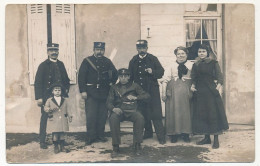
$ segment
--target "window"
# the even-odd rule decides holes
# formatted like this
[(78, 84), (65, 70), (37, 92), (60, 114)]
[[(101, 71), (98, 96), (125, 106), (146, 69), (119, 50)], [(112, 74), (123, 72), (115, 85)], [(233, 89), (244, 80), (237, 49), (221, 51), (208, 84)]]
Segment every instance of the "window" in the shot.
[(188, 4), (190, 5), (186, 5), (184, 18), (185, 20), (186, 43), (186, 45), (187, 49), (188, 47), (190, 54), (189, 52), (188, 58), (189, 60), (193, 60), (197, 57), (197, 53), (198, 45), (203, 43), (208, 45), (208, 46), (210, 50), (210, 56), (215, 59), (219, 60), (221, 67), (222, 65), (222, 43), (221, 20), (221, 5), (219, 4), (196, 4), (192, 5)]
[[(52, 42), (60, 44), (59, 51), (59, 58), (64, 64), (66, 68), (71, 84), (76, 84), (76, 73), (75, 50), (75, 36), (74, 9), (74, 5), (68, 4), (51, 4), (51, 30)], [(47, 44), (48, 40), (47, 23), (47, 5), (37, 4), (27, 5), (28, 25), (28, 38), (29, 60), (29, 74), (30, 84), (33, 85), (38, 67), (40, 63), (47, 59)]]

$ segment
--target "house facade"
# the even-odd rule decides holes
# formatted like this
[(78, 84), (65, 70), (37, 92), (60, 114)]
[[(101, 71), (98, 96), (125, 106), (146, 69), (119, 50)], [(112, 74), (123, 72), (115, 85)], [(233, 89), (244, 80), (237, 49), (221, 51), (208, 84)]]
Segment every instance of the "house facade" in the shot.
[(106, 50), (105, 55), (112, 60), (116, 68), (127, 67), (130, 60), (136, 53), (135, 43), (139, 39), (144, 39), (148, 41), (148, 51), (158, 57), (165, 69), (170, 66), (172, 62), (176, 60), (173, 50), (178, 46), (186, 46), (190, 49), (189, 60), (193, 61), (195, 57), (194, 50), (199, 43), (207, 43), (211, 49), (211, 55), (219, 61), (224, 77), (224, 91), (223, 98), (229, 123), (241, 124), (254, 124), (255, 114), (255, 10), (253, 4), (84, 4), (53, 4), (49, 5), (37, 4), (28, 5), (6, 5), (6, 11), (5, 32), (6, 36), (5, 63), (6, 81), (5, 85), (6, 95), (6, 132), (39, 132), (40, 110), (34, 99), (34, 89), (33, 84), (38, 65), (47, 58), (46, 44), (51, 41), (60, 44), (60, 50), (59, 59), (64, 62), (71, 81), (71, 88), (69, 94), (70, 107), (74, 118), (71, 127), (72, 131), (85, 131), (85, 119), (84, 102), (81, 98), (78, 88), (77, 79), (77, 72), (83, 59), (93, 54), (93, 41), (106, 41)]

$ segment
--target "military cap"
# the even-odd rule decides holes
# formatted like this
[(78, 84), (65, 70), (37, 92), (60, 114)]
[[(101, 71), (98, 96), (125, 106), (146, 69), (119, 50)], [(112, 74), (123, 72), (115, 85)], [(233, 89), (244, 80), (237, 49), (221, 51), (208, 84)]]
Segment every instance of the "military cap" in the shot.
[(137, 47), (147, 47), (148, 43), (146, 40), (138, 40), (136, 44)]
[(94, 48), (103, 48), (104, 50), (105, 46), (105, 42), (94, 42)]
[(55, 49), (59, 49), (59, 44), (55, 43), (49, 43), (47, 45), (47, 49), (49, 50), (54, 49), (57, 50)]
[(130, 74), (129, 70), (125, 68), (122, 68), (118, 70), (118, 75), (130, 75)]

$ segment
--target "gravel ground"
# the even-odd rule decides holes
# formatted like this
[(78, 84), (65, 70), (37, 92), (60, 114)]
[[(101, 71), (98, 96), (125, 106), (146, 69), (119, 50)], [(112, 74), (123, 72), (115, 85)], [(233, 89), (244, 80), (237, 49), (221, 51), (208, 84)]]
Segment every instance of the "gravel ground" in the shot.
[(231, 125), (230, 130), (226, 132), (219, 137), (220, 143), (220, 149), (212, 149), (210, 145), (203, 145), (199, 146), (194, 143), (204, 137), (203, 136), (197, 135), (191, 137), (191, 143), (186, 143), (181, 140), (176, 143), (170, 143), (169, 139), (165, 145), (159, 145), (154, 133), (154, 138), (145, 140), (142, 144), (143, 152), (141, 156), (136, 156), (133, 154), (132, 143), (132, 136), (131, 132), (122, 132), (122, 138), (121, 136), (122, 144), (119, 146), (123, 157), (113, 158), (109, 157), (112, 150), (110, 132), (105, 133), (109, 141), (105, 143), (95, 143), (90, 146), (84, 146), (84, 140), (85, 134), (80, 132), (76, 133), (69, 133), (66, 140), (67, 144), (66, 148), (71, 150), (67, 153), (63, 152), (62, 153), (54, 154), (53, 149), (53, 145), (49, 145), (47, 149), (40, 149), (38, 141), (38, 134), (29, 134), (7, 133), (6, 136), (6, 162), (9, 163), (192, 163), (231, 162), (238, 162), (243, 163), (254, 162), (255, 156), (255, 131), (253, 126), (245, 126)]

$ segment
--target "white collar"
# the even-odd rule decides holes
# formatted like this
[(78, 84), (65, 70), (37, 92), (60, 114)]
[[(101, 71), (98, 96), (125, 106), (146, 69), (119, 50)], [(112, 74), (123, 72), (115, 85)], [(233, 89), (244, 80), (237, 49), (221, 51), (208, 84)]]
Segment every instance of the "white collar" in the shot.
[(139, 58), (143, 59), (148, 55), (146, 54), (143, 56), (142, 57), (139, 53)]
[(58, 104), (59, 106), (61, 102), (61, 96), (58, 97), (54, 96), (54, 98)]
[(48, 59), (53, 62), (57, 62), (57, 58), (56, 60), (54, 60), (50, 58)]

